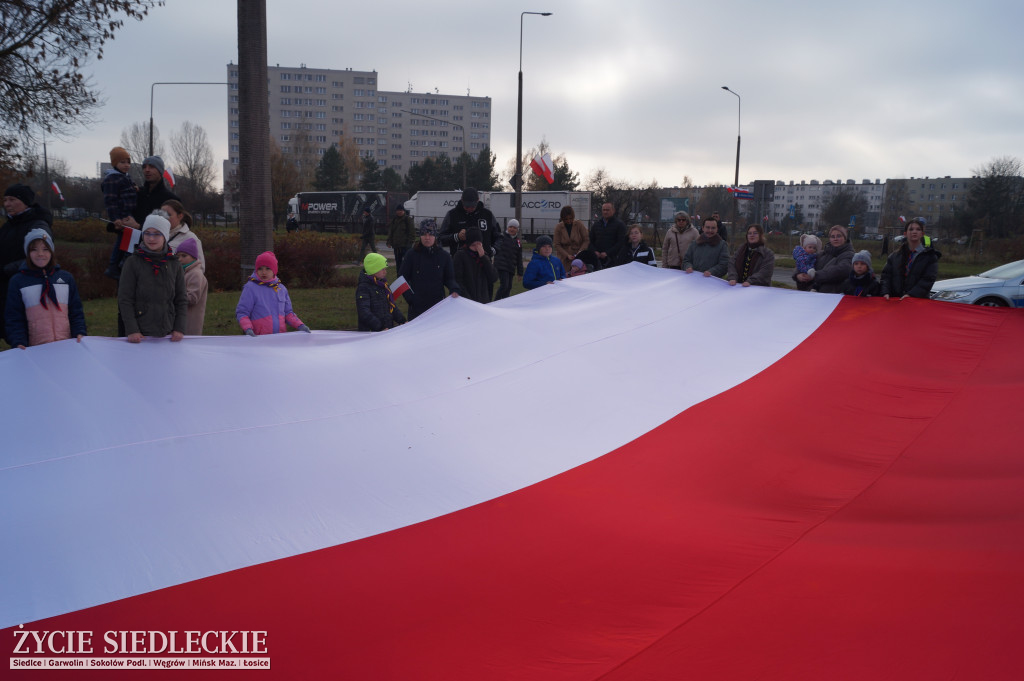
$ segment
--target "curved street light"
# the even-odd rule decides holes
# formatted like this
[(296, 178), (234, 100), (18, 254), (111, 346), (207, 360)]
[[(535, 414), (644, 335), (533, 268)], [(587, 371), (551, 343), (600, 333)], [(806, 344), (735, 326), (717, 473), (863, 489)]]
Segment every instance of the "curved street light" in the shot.
[(515, 219), (521, 222), (522, 184), (522, 117), (523, 84), (522, 61), (523, 27), (523, 22), (525, 15), (551, 16), (552, 12), (541, 12), (523, 11), (521, 15), (518, 86), (517, 142), (516, 163), (516, 172), (514, 177), (515, 191)]
[[(740, 148), (741, 138), (740, 134), (741, 118), (741, 98), (739, 94), (731, 89), (727, 86), (721, 86), (722, 89), (738, 97), (738, 101), (737, 146), (734, 182), (733, 186), (738, 188), (738, 178), (740, 158)], [(733, 219), (734, 223), (733, 227), (735, 232), (735, 223), (738, 222), (738, 199), (736, 199), (734, 193), (734, 214)]]

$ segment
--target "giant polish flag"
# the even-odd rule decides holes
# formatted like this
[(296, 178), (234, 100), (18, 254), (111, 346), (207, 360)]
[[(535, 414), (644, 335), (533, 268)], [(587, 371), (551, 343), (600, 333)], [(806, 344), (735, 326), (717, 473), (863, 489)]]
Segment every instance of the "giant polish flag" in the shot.
[(1024, 669), (1024, 427), (1022, 421), (1024, 313), (920, 300), (887, 301), (751, 287), (636, 264), (575, 278), (484, 306), (463, 298), (446, 300), (410, 324), (379, 334), (336, 332), (143, 341), (92, 338), (0, 353), (4, 392), (0, 479), (0, 634), (9, 662), (3, 678), (76, 678), (69, 670), (118, 679), (209, 670), (252, 669), (252, 678), (423, 679), (1021, 679)]

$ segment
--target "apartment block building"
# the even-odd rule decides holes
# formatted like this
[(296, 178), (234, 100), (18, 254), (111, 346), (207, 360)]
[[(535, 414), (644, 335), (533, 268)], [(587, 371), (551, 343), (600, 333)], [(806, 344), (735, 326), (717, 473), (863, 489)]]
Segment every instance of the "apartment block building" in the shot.
[(978, 178), (957, 178), (947, 176), (939, 178), (932, 178), (886, 179), (885, 209), (887, 214), (904, 216), (908, 219), (915, 217), (924, 217), (929, 225), (938, 225), (943, 218), (950, 220), (954, 217), (954, 209), (965, 204), (971, 183)]
[(886, 184), (879, 179), (873, 181), (866, 179), (858, 183), (851, 179), (844, 181), (827, 180), (791, 181), (787, 182), (777, 181), (774, 190), (774, 200), (768, 213), (772, 222), (780, 221), (789, 214), (791, 206), (799, 205), (805, 224), (819, 226), (822, 212), (833, 195), (841, 189), (860, 192), (868, 203), (863, 225), (857, 225), (862, 230), (873, 233), (878, 228), (882, 211)]
[[(358, 148), (360, 156), (374, 158), (382, 168), (392, 168), (401, 175), (422, 161), (442, 155), (456, 157), (465, 151), (476, 157), (483, 148), (490, 146), (491, 126), (491, 98), (485, 97), (379, 90), (380, 77), (376, 71), (365, 71), (309, 68), (303, 64), (297, 67), (268, 66), (268, 92), (270, 115), (270, 134), (284, 153), (320, 156), (343, 136)], [(227, 67), (229, 152), (225, 167), (225, 177), (239, 160), (238, 66), (229, 63)]]

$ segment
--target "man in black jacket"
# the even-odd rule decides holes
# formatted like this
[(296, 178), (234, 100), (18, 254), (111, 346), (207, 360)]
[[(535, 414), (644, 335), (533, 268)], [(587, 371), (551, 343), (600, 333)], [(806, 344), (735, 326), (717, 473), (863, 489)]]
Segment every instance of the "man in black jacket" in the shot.
[(447, 213), (442, 223), (440, 241), (442, 245), (448, 247), (453, 255), (465, 241), (467, 227), (474, 227), (479, 228), (486, 255), (493, 255), (494, 244), (500, 235), (497, 230), (496, 223), (493, 213), (485, 207), (479, 199), (478, 191), (473, 188), (467, 188), (463, 192), (460, 202)]
[(590, 229), (590, 250), (594, 251), (601, 268), (611, 267), (616, 263), (619, 251), (623, 248), (626, 241), (626, 225), (615, 216), (614, 208), (611, 203), (604, 203), (601, 209), (602, 217), (594, 222)]
[[(440, 244), (448, 248), (453, 256), (466, 241), (466, 228), (475, 227), (480, 230), (483, 247), (487, 256), (493, 256), (495, 243), (500, 236), (493, 213), (482, 205), (476, 188), (468, 187), (463, 192), (460, 202), (446, 214), (441, 227)], [(493, 286), (488, 299), (493, 299)]]
[(159, 208), (168, 200), (180, 200), (178, 196), (168, 189), (163, 178), (165, 167), (163, 159), (159, 156), (151, 156), (144, 159), (142, 165), (144, 184), (139, 190), (135, 210), (131, 218), (126, 218), (122, 221), (126, 226), (136, 229), (140, 229), (146, 217)]
[(370, 209), (367, 205), (362, 212), (362, 240), (359, 257), (362, 259), (368, 246), (372, 252), (377, 253), (376, 245), (375, 226), (375, 222)]

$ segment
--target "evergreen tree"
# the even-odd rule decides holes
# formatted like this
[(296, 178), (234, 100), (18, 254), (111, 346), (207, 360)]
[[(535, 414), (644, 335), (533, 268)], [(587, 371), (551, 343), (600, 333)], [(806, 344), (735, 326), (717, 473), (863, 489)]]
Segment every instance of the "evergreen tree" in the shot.
[(359, 188), (365, 190), (382, 190), (386, 188), (383, 181), (381, 168), (377, 161), (371, 157), (364, 157), (362, 160), (362, 173)]
[(341, 155), (336, 146), (332, 145), (324, 153), (316, 167), (313, 188), (317, 191), (338, 191), (344, 189), (349, 180), (349, 174)]

